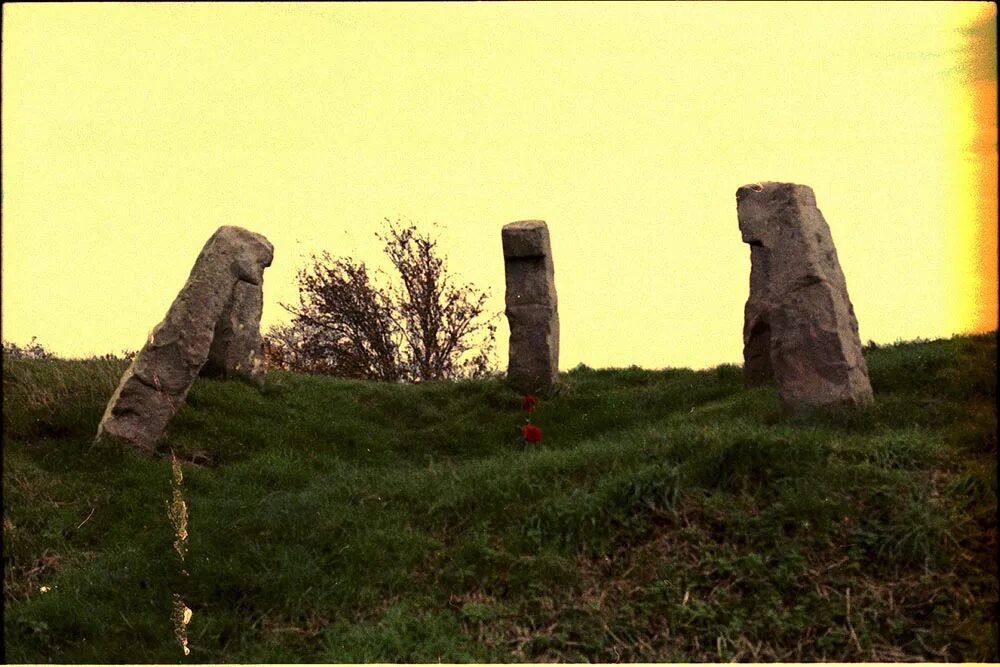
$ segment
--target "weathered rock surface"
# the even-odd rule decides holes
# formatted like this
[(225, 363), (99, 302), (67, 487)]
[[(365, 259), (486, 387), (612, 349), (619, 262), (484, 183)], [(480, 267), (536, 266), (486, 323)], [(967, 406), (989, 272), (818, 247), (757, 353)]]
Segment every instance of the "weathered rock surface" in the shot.
[(238, 377), (250, 380), (259, 385), (263, 384), (264, 375), (263, 342), (259, 325), (263, 307), (263, 294), (262, 285), (239, 280), (234, 286), (231, 297), (217, 323), (208, 359), (199, 375), (219, 377)]
[(813, 191), (808, 186), (788, 183), (765, 182), (741, 187), (736, 192), (739, 225), (743, 241), (751, 246), (750, 294), (745, 308), (744, 339), (744, 374), (747, 387), (775, 382), (782, 402), (789, 408), (843, 404), (860, 404), (872, 401), (872, 391), (859, 337), (858, 325), (827, 222), (817, 207)]
[(553, 263), (548, 228), (543, 220), (527, 220), (506, 224), (502, 230), (502, 240), (506, 279), (506, 310), (510, 331), (508, 382), (521, 392), (551, 395), (558, 383), (559, 325)]
[(235, 226), (222, 226), (212, 235), (197, 258), (189, 277), (162, 321), (152, 331), (147, 341), (123, 376), (108, 405), (98, 428), (97, 437), (121, 440), (140, 453), (152, 454), (169, 421), (182, 404), (193, 382), (211, 357), (210, 371), (227, 377), (242, 376), (257, 382), (263, 379), (262, 346), (259, 325), (262, 302), (263, 271), (273, 259), (273, 246), (263, 236)]

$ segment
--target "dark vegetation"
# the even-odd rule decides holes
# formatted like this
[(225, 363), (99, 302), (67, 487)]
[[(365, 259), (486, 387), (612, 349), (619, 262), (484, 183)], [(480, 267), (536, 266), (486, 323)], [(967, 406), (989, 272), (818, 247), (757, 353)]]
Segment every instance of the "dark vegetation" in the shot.
[(3, 359), (51, 359), (56, 356), (43, 345), (37, 341), (37, 337), (32, 337), (30, 341), (24, 345), (19, 345), (13, 342), (3, 341), (2, 345)]
[(289, 324), (271, 326), (265, 337), (265, 357), (270, 368), (359, 379), (411, 382), (483, 377), (492, 373), (496, 323), (485, 311), (488, 295), (471, 284), (460, 284), (447, 267), (436, 240), (429, 232), (422, 232), (412, 223), (386, 221), (383, 231), (377, 235), (395, 272), (395, 281), (382, 272), (371, 272), (365, 263), (349, 257), (332, 257), (328, 252), (313, 256), (298, 273), (299, 305), (284, 307), (294, 315)]
[[(183, 576), (167, 511), (171, 490), (170, 461), (141, 459), (91, 441), (102, 410), (126, 363), (120, 360), (5, 359), (3, 368), (5, 645), (8, 662), (192, 662), (839, 661), (997, 661), (996, 335), (896, 344), (866, 350), (877, 402), (864, 410), (785, 417), (769, 389), (744, 391), (735, 365), (707, 371), (578, 368), (564, 375), (561, 394), (539, 404), (531, 418), (546, 434), (541, 445), (520, 444), (521, 400), (497, 379), (407, 385), (272, 372), (263, 391), (239, 382), (199, 379), (169, 429), (166, 443), (183, 459), (190, 532)], [(171, 595), (177, 593), (194, 612), (187, 630), (192, 654), (184, 659), (171, 627)]]

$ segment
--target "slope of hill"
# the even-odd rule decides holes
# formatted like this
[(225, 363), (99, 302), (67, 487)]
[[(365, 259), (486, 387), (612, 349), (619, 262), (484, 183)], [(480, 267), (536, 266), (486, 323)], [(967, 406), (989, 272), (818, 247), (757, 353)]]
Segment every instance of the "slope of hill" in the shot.
[[(263, 391), (239, 382), (199, 380), (169, 429), (166, 443), (184, 463), (181, 492), (189, 514), (183, 562), (168, 513), (172, 490), (171, 460), (143, 460), (91, 441), (103, 407), (124, 368), (124, 361), (5, 360), (3, 369), (5, 645), (9, 662), (225, 662), (812, 661), (997, 661), (996, 334), (866, 349), (877, 402), (863, 410), (785, 417), (770, 389), (746, 391), (734, 365), (707, 371), (578, 368), (564, 375), (561, 394), (540, 404), (531, 420), (543, 429), (542, 444), (520, 443), (521, 399), (497, 380), (406, 386), (272, 372)], [(191, 654), (183, 657), (171, 613), (177, 598), (194, 612), (186, 630)]]

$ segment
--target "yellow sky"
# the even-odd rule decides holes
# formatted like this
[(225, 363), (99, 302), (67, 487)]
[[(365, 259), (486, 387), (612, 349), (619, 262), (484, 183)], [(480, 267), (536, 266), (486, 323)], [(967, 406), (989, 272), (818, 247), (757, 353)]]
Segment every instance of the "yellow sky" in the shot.
[[(499, 229), (508, 221), (546, 219), (552, 238), (562, 336), (560, 366), (704, 367), (741, 360), (743, 306), (748, 294), (749, 248), (739, 241), (734, 192), (743, 183), (770, 180), (809, 184), (831, 228), (864, 340), (884, 342), (996, 328), (996, 113), (995, 6), (988, 3), (587, 3), (270, 4), (134, 3), (4, 4), (3, 9), (3, 339), (24, 344), (32, 335), (61, 355), (76, 356), (139, 348), (181, 288), (200, 248), (218, 225), (236, 224), (266, 235), (275, 246), (275, 261), (265, 274), (264, 326), (289, 319), (278, 303), (296, 300), (295, 274), (306, 254), (323, 250), (380, 263), (374, 233), (385, 216), (441, 225), (441, 245), (455, 274), (492, 292), (492, 309), (502, 311), (504, 278)], [(501, 367), (506, 364), (506, 322), (501, 319), (497, 345)]]

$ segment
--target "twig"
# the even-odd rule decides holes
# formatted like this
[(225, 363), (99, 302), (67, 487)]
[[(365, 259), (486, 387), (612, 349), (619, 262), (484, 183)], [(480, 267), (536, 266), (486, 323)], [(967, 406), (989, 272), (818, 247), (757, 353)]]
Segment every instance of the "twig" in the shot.
[(610, 629), (606, 622), (602, 623), (604, 631), (609, 635), (617, 642), (623, 645), (628, 645)]
[(923, 640), (920, 632), (916, 632), (915, 637), (920, 645), (929, 653), (939, 656), (943, 657), (947, 657), (947, 653), (943, 651), (940, 651), (930, 648)]
[(857, 636), (851, 620), (850, 588), (848, 587), (846, 590), (847, 625), (851, 636), (860, 654), (864, 652)]
[(849, 561), (849, 557), (845, 557), (837, 561), (824, 567), (808, 570), (813, 574), (817, 576), (828, 571), (836, 568), (845, 563)]
[(91, 518), (94, 513), (95, 509), (96, 511), (96, 505), (91, 511), (89, 515), (78, 525), (76, 529), (79, 530), (79, 528), (83, 525)]

